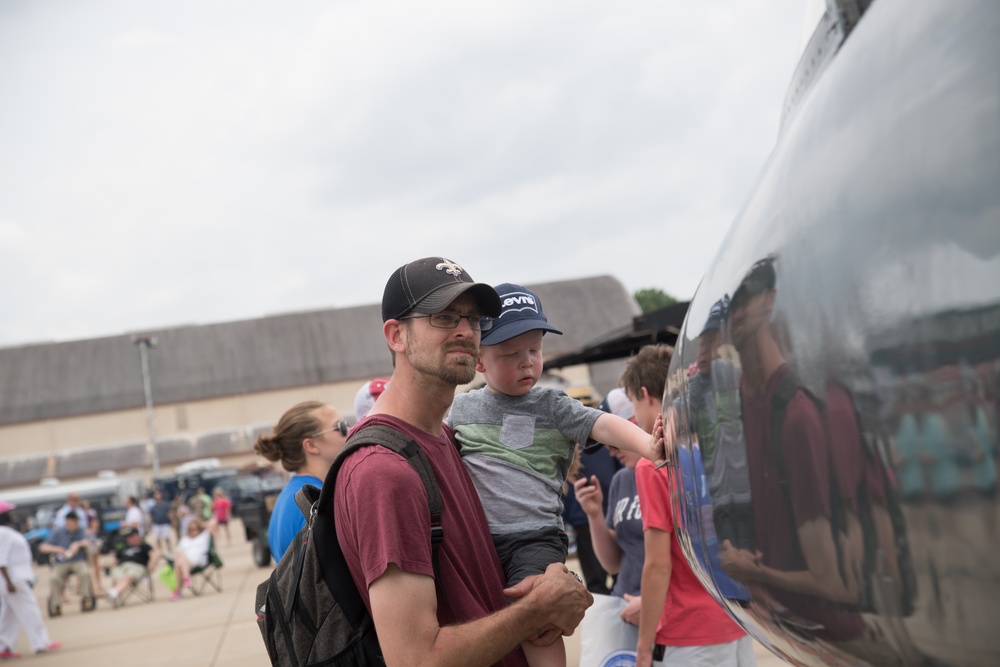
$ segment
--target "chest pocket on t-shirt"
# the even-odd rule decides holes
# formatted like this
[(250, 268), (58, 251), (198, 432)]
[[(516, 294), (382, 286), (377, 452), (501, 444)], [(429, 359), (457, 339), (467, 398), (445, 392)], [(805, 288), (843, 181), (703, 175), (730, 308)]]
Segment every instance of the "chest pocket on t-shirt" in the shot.
[(532, 445), (534, 438), (535, 417), (528, 415), (504, 415), (501, 426), (500, 433), (500, 443), (505, 446), (514, 449), (522, 449)]

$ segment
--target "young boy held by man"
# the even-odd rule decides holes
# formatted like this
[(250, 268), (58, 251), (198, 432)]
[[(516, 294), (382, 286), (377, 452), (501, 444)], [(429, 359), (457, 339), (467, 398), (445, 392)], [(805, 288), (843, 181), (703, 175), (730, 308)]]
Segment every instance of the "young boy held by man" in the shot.
[[(548, 323), (538, 296), (522, 286), (507, 283), (496, 286), (502, 305), (502, 313), (482, 335), (477, 368), (485, 377), (487, 387), (456, 396), (447, 420), (461, 446), (462, 458), (478, 490), (509, 587), (529, 576), (543, 573), (549, 564), (566, 561), (568, 543), (561, 517), (563, 488), (576, 443), (593, 446), (602, 443), (637, 453), (657, 463), (663, 458), (662, 427), (655, 430), (652, 437), (636, 425), (613, 414), (587, 407), (560, 390), (536, 386), (543, 368), (542, 341), (544, 333), (563, 333)], [(532, 667), (565, 666), (565, 647), (560, 637), (546, 647), (525, 642), (522, 647)]]

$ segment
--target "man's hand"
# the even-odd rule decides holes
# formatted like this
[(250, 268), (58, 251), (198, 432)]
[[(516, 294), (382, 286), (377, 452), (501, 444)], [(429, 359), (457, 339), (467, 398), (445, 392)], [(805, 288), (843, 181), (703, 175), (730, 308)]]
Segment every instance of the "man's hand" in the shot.
[(599, 517), (603, 509), (603, 493), (596, 475), (589, 478), (583, 478), (577, 479), (574, 483), (574, 489), (578, 503), (584, 511), (590, 517)]
[(575, 576), (571, 575), (565, 564), (555, 563), (549, 565), (544, 574), (529, 577), (512, 587), (505, 589), (504, 593), (508, 598), (521, 599), (526, 603), (531, 603), (545, 615), (545, 623), (539, 628), (545, 631), (551, 625), (565, 635), (570, 636), (582, 620), (586, 609), (593, 604), (593, 596)]
[(729, 539), (724, 539), (720, 549), (720, 562), (725, 572), (738, 581), (745, 583), (756, 583), (760, 577), (762, 553), (753, 553), (747, 550), (734, 547)]
[(536, 635), (529, 637), (527, 641), (531, 644), (536, 646), (543, 647), (551, 645), (562, 636), (562, 632), (556, 627), (551, 625), (546, 628), (541, 629), (537, 631)]
[(625, 593), (624, 598), (627, 603), (625, 608), (620, 613), (620, 617), (626, 622), (638, 626), (641, 613), (641, 596), (633, 596)]

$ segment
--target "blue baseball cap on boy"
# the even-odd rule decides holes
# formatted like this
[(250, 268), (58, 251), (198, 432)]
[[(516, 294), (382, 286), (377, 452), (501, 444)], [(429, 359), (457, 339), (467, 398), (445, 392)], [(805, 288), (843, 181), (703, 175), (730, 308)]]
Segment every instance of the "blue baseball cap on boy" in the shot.
[(529, 331), (538, 330), (546, 331), (562, 335), (561, 331), (549, 324), (543, 311), (541, 301), (535, 293), (522, 286), (510, 283), (505, 283), (494, 287), (500, 298), (501, 306), (501, 313), (494, 321), (492, 328), (482, 334), (481, 345), (496, 345)]

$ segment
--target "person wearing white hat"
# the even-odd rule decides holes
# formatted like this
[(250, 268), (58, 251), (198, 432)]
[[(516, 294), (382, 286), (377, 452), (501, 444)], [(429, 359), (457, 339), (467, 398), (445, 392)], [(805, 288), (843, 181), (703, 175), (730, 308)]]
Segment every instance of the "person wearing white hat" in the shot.
[(355, 416), (355, 422), (360, 421), (370, 412), (378, 398), (385, 389), (389, 382), (387, 378), (376, 378), (367, 382), (359, 388), (354, 400)]
[(0, 500), (0, 575), (3, 579), (0, 583), (0, 660), (21, 657), (14, 650), (21, 628), (27, 634), (31, 650), (36, 653), (46, 653), (58, 650), (62, 644), (51, 641), (43, 621), (40, 609), (32, 588), (35, 578), (32, 566), (31, 550), (27, 540), (22, 534), (10, 527), (10, 511), (16, 506)]

